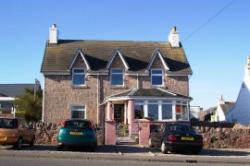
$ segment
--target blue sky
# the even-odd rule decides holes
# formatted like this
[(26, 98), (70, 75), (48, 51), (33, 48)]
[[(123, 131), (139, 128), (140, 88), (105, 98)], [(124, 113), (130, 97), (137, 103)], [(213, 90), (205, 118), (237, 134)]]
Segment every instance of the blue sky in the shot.
[(193, 70), (193, 74), (190, 79), (190, 94), (194, 99), (191, 104), (206, 107), (215, 105), (221, 93), (226, 100), (236, 100), (243, 77), (246, 58), (250, 53), (250, 0), (235, 0), (217, 16), (201, 29), (188, 38), (187, 37), (230, 2), (231, 0), (156, 0), (109, 0), (103, 1), (99, 0), (53, 0), (45, 0), (41, 1), (27, 0), (18, 1), (18, 0), (0, 1), (0, 55), (1, 59), (0, 64), (0, 83), (27, 83), (34, 82), (35, 77), (43, 82), (43, 77), (40, 72), (40, 68), (46, 41), (48, 38), (48, 29), (51, 24), (55, 23), (59, 26), (60, 38), (69, 39), (90, 39), (125, 40), (166, 41), (169, 32), (172, 26), (176, 25), (178, 30), (189, 61)]

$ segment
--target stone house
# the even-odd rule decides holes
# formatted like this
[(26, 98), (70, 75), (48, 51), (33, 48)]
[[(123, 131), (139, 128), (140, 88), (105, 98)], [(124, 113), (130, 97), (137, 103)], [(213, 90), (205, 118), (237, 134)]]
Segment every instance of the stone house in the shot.
[(179, 39), (179, 35), (175, 26), (168, 35), (168, 41), (160, 42), (138, 41), (119, 41), (85, 40), (67, 40), (58, 38), (58, 29), (56, 25), (50, 26), (49, 39), (46, 45), (41, 70), (44, 76), (43, 121), (56, 123), (66, 119), (80, 118), (85, 119), (89, 119), (100, 125), (104, 125), (105, 121), (112, 120), (118, 123), (128, 125), (129, 133), (136, 132), (136, 126), (137, 120), (147, 117), (155, 121), (164, 121), (189, 120), (189, 103), (192, 99), (189, 95), (189, 77), (193, 74), (183, 48)]

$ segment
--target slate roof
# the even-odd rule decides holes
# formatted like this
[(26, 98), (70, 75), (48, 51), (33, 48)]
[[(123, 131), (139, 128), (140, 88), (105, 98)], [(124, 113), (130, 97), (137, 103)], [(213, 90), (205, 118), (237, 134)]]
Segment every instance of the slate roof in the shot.
[(7, 97), (7, 95), (0, 93), (0, 97)]
[(5, 97), (16, 97), (22, 95), (25, 91), (25, 89), (33, 89), (35, 86), (35, 84), (0, 84), (0, 96)]
[(132, 41), (113, 41), (91, 40), (59, 40), (57, 44), (47, 44), (45, 49), (44, 56), (41, 68), (41, 72), (45, 73), (50, 72), (57, 72), (70, 73), (70, 66), (76, 54), (76, 50), (81, 49), (86, 57), (92, 71), (99, 71), (104, 70), (109, 60), (113, 55), (115, 50), (119, 49), (128, 64), (130, 71), (145, 71), (155, 50), (158, 48), (170, 70), (169, 72), (185, 74), (192, 74), (192, 71), (187, 59), (183, 47), (176, 48), (172, 48), (169, 42), (154, 42)]
[[(235, 102), (230, 102), (226, 101), (225, 104), (220, 104), (220, 106), (224, 113), (225, 115), (235, 104)], [(211, 107), (203, 112), (205, 112), (205, 114), (214, 113), (215, 113), (216, 109), (217, 111), (218, 106), (213, 106), (215, 107)]]
[(216, 109), (217, 111), (217, 106), (215, 106), (208, 108), (208, 109), (203, 111), (203, 112), (205, 115), (213, 113), (215, 113)]
[(235, 102), (225, 102), (225, 104), (220, 104), (220, 106), (224, 113), (225, 114), (231, 109), (232, 109), (235, 104)]
[(127, 97), (157, 97), (174, 98), (180, 98), (193, 99), (190, 97), (178, 94), (164, 90), (159, 88), (143, 89), (145, 88), (136, 89), (136, 88), (124, 92), (118, 93), (120, 94), (113, 95), (107, 98)]

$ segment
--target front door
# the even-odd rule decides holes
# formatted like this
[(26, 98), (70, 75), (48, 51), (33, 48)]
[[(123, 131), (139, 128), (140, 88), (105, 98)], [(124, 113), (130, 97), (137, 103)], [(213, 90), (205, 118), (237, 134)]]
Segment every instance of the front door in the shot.
[(124, 123), (124, 104), (114, 104), (114, 119), (116, 122), (117, 123)]
[(126, 124), (125, 125), (125, 120), (124, 116), (125, 118), (124, 114), (125, 114), (124, 108), (124, 104), (114, 104), (114, 119), (116, 122), (116, 132), (118, 137), (123, 137), (128, 135), (128, 128)]

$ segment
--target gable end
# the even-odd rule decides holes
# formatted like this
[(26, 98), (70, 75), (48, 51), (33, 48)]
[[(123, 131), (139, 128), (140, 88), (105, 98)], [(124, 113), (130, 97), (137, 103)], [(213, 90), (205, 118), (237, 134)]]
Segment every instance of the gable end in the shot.
[(116, 50), (109, 61), (106, 67), (106, 69), (109, 69), (116, 58), (118, 56), (122, 62), (126, 70), (130, 69), (129, 68), (128, 64), (122, 54), (120, 50), (118, 49), (116, 49)]
[(70, 68), (69, 66), (70, 71), (74, 65), (75, 64), (78, 57), (80, 56), (85, 64), (88, 71), (89, 70), (91, 69), (89, 64), (87, 60), (85, 55), (84, 54), (81, 49), (77, 49), (75, 55), (75, 56), (72, 62), (71, 63)]
[(159, 49), (156, 49), (152, 55), (152, 57), (149, 62), (149, 64), (147, 68), (148, 72), (149, 71), (156, 60), (157, 58), (158, 57), (162, 63), (163, 66), (165, 70), (169, 70), (169, 68), (164, 59)]

